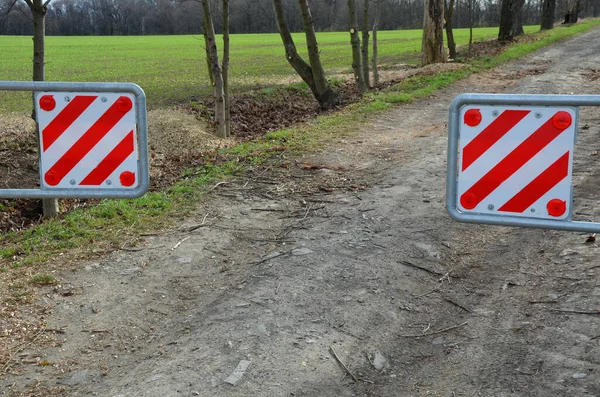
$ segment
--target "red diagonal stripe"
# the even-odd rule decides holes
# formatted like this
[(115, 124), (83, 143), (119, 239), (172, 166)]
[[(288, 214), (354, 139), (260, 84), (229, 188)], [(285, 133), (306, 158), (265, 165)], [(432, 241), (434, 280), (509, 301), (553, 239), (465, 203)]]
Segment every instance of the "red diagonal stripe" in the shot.
[(524, 188), (501, 207), (497, 210), (505, 212), (522, 213), (532, 205), (551, 189), (568, 176), (569, 164), (569, 153), (568, 151), (563, 155)]
[(554, 139), (560, 135), (564, 130), (558, 129), (553, 125), (552, 118), (551, 118), (516, 148), (470, 188), (463, 194), (479, 203), (502, 184), (506, 180), (525, 164)]
[(103, 137), (119, 122), (126, 113), (122, 112), (118, 107), (118, 99), (84, 134), (46, 173), (51, 175), (55, 179), (57, 184), (84, 158)]
[(87, 175), (79, 185), (89, 185), (96, 186), (100, 185), (126, 160), (128, 156), (134, 152), (134, 140), (133, 129), (98, 165), (98, 166)]
[(489, 125), (463, 148), (462, 167), (462, 171), (464, 171), (518, 123), (531, 111), (528, 110), (506, 110), (501, 114)]
[(67, 105), (42, 131), (42, 141), (43, 151), (47, 150), (66, 130), (91, 104), (98, 96), (75, 96)]

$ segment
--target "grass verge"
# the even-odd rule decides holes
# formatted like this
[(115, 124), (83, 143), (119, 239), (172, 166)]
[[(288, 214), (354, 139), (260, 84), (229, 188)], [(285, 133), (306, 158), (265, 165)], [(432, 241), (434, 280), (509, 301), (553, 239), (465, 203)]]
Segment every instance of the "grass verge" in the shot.
[[(458, 70), (431, 75), (408, 78), (383, 91), (367, 94), (361, 102), (349, 106), (341, 112), (319, 117), (313, 122), (289, 129), (269, 133), (259, 140), (242, 143), (233, 147), (219, 150), (214, 159), (201, 168), (187, 171), (183, 180), (166, 191), (150, 193), (140, 199), (126, 200), (103, 199), (97, 205), (76, 210), (23, 231), (6, 234), (0, 238), (0, 271), (32, 266), (39, 267), (58, 257), (73, 259), (103, 254), (112, 250), (134, 247), (145, 233), (172, 226), (176, 220), (184, 217), (193, 210), (206, 191), (206, 187), (239, 173), (246, 167), (260, 165), (269, 161), (276, 161), (274, 154), (282, 151), (295, 152), (317, 148), (323, 145), (330, 139), (356, 130), (356, 126), (368, 118), (398, 103), (404, 103), (430, 95), (437, 90), (471, 74), (489, 69), (511, 60), (519, 58), (540, 48), (584, 32), (600, 24), (600, 18), (569, 27), (562, 27), (530, 36), (520, 42), (509, 45), (497, 56), (476, 58), (466, 62), (466, 66)], [(47, 283), (54, 279), (41, 277), (31, 283)]]

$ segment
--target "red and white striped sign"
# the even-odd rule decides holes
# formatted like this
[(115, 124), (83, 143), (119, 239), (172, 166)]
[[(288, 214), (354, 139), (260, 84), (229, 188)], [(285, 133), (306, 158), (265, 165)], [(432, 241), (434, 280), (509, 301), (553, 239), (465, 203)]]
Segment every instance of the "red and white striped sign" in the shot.
[(44, 188), (100, 188), (109, 189), (122, 188), (133, 189), (139, 186), (137, 136), (135, 106), (135, 97), (128, 93), (94, 93), (40, 92), (35, 95), (36, 113), (40, 134), (40, 161), (41, 183)]
[(505, 215), (553, 219), (567, 219), (570, 214), (572, 188), (571, 183), (573, 152), (577, 119), (577, 109), (570, 107), (542, 107), (486, 106), (470, 105), (462, 108), (461, 115), (458, 172), (458, 207), (461, 211), (493, 215)]

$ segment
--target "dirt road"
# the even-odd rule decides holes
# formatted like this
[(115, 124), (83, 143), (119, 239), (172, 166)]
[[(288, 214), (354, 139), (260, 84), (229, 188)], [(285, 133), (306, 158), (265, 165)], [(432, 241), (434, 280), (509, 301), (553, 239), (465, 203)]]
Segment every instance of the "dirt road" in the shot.
[[(458, 224), (448, 217), (444, 210), (447, 108), (451, 100), (462, 92), (552, 93), (600, 93), (600, 29), (461, 82), (431, 98), (393, 109), (352, 139), (342, 139), (321, 153), (297, 161), (324, 165), (318, 171), (301, 168), (254, 174), (213, 188), (213, 197), (201, 205), (194, 217), (180, 221), (182, 228), (147, 237), (139, 252), (122, 251), (58, 276), (61, 285), (49, 287), (40, 294), (48, 309), (48, 329), (57, 330), (57, 346), (23, 352), (11, 364), (15, 374), (0, 382), (0, 392), (9, 395), (29, 388), (36, 395), (113, 396), (600, 396), (600, 315), (567, 312), (600, 309), (599, 248), (582, 234)], [(598, 201), (600, 116), (598, 109), (581, 109), (574, 173), (576, 218), (600, 220)], [(238, 364), (250, 364), (237, 382), (230, 377)], [(333, 354), (352, 372), (347, 375)]]

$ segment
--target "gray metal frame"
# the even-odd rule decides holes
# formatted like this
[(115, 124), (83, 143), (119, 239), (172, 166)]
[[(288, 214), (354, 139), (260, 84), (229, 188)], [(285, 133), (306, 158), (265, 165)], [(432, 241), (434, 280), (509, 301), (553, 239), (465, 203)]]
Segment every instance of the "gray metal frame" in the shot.
[(446, 199), (447, 211), (452, 218), (460, 222), (549, 229), (596, 233), (600, 233), (600, 223), (565, 220), (558, 220), (527, 218), (511, 216), (477, 214), (460, 212), (457, 206), (457, 188), (458, 160), (460, 116), (461, 107), (468, 105), (545, 106), (600, 106), (600, 95), (519, 95), (497, 94), (462, 94), (455, 98), (450, 105), (449, 113), (448, 158), (447, 162)]
[(93, 188), (83, 189), (54, 188), (26, 189), (0, 189), (0, 198), (126, 198), (134, 198), (142, 196), (147, 192), (149, 188), (147, 123), (146, 98), (144, 91), (137, 85), (132, 83), (95, 83), (73, 82), (32, 82), (10, 81), (0, 81), (0, 90), (11, 91), (22, 91), (43, 92), (48, 91), (71, 92), (123, 92), (133, 94), (136, 99), (136, 112), (138, 155), (138, 170), (140, 181), (139, 185), (133, 189), (124, 189), (120, 188), (110, 189), (97, 189)]

